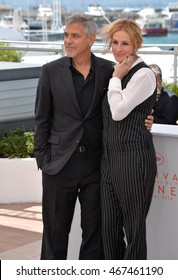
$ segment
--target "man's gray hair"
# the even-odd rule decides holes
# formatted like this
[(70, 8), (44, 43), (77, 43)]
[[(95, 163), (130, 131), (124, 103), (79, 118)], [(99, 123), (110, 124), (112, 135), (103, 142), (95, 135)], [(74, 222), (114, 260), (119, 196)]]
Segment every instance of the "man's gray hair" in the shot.
[(86, 35), (96, 35), (97, 31), (97, 26), (95, 22), (95, 20), (92, 16), (84, 14), (76, 13), (74, 14), (73, 14), (67, 18), (66, 19), (65, 24), (66, 22), (66, 26), (67, 25), (75, 23), (81, 24), (85, 29)]
[(155, 74), (156, 76), (159, 75), (162, 81), (162, 72), (160, 67), (156, 64), (150, 64), (149, 66)]

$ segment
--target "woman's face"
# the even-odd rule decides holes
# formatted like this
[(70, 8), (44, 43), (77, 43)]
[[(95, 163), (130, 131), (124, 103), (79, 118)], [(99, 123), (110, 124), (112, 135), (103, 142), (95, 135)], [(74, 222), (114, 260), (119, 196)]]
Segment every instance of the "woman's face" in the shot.
[(116, 32), (115, 32), (112, 39), (111, 44), (112, 51), (116, 61), (120, 63), (122, 63), (124, 59), (128, 57), (134, 53), (134, 49), (131, 41), (128, 35), (125, 31), (118, 31)]

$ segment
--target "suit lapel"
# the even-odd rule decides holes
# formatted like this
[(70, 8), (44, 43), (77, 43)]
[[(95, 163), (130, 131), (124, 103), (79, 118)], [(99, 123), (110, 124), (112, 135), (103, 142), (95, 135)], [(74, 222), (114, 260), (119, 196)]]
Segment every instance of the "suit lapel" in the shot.
[[(85, 119), (92, 113), (93, 109), (103, 95), (103, 93), (106, 89), (103, 88), (103, 80), (106, 75), (105, 74), (105, 66), (104, 62), (94, 55), (95, 67), (95, 90), (93, 98), (89, 109), (85, 117)], [(75, 91), (75, 89), (71, 72), (70, 67), (70, 59), (66, 56), (61, 62), (61, 75), (60, 75), (66, 89), (66, 92), (70, 97), (75, 107), (82, 117), (82, 114), (77, 97)]]
[(60, 75), (66, 89), (66, 92), (70, 97), (75, 107), (80, 114), (82, 114), (81, 111), (76, 94), (75, 89), (71, 72), (70, 67), (70, 59), (68, 57), (64, 57), (66, 58), (61, 62), (62, 70), (61, 68), (62, 74)]
[(95, 65), (95, 90), (93, 98), (89, 109), (87, 113), (85, 118), (86, 118), (90, 115), (92, 111), (95, 106), (95, 104), (97, 104), (103, 93), (103, 77), (105, 76), (105, 72), (104, 63), (95, 56), (94, 55)]

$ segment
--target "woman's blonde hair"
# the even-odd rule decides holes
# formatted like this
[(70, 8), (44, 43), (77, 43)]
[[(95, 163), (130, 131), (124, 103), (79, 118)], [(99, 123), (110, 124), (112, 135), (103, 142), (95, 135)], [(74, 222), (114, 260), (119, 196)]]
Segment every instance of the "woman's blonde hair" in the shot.
[(109, 51), (110, 48), (112, 43), (112, 39), (114, 34), (119, 31), (125, 31), (128, 35), (133, 46), (135, 52), (142, 46), (142, 42), (143, 42), (141, 30), (139, 26), (134, 20), (130, 19), (118, 19), (113, 22), (108, 24), (105, 26), (100, 30), (100, 34), (102, 37), (102, 39), (108, 43), (108, 45), (105, 52)]

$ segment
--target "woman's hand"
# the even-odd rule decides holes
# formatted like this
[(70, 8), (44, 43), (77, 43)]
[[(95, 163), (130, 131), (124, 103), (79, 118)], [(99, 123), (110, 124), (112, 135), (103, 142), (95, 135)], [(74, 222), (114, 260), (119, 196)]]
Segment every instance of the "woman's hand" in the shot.
[(116, 77), (122, 80), (123, 77), (128, 73), (136, 59), (137, 59), (135, 55), (130, 55), (130, 56), (124, 59), (122, 63), (116, 64), (114, 69), (113, 76), (114, 77)]

